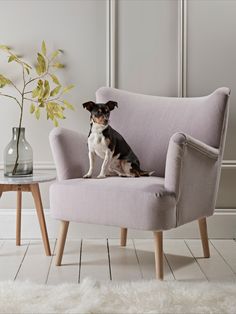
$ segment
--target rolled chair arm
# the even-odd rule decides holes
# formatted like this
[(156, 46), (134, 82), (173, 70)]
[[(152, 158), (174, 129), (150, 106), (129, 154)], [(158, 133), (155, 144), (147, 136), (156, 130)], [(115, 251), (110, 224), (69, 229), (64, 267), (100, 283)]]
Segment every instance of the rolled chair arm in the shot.
[(180, 133), (176, 133), (171, 137), (170, 142), (170, 143), (173, 142), (180, 145), (187, 145), (193, 149), (194, 149), (205, 155), (210, 158), (217, 159), (218, 159), (219, 153), (219, 149), (217, 149), (202, 142), (184, 133), (178, 132)]
[(88, 168), (88, 156), (87, 141), (87, 137), (74, 131), (62, 128), (54, 128), (50, 133), (49, 138), (53, 156), (56, 165), (57, 175), (59, 180), (63, 180), (81, 177), (87, 172)]
[(175, 133), (170, 139), (167, 153), (165, 173), (165, 190), (175, 195), (177, 203), (177, 225), (180, 225), (198, 218), (211, 215), (214, 210), (218, 185), (218, 176), (220, 172), (220, 154), (218, 149), (210, 146), (184, 133)]

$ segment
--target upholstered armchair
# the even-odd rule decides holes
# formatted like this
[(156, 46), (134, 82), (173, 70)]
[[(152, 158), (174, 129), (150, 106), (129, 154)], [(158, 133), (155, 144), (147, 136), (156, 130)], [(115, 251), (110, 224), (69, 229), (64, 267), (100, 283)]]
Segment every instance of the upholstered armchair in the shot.
[(54, 129), (49, 136), (58, 176), (58, 181), (50, 186), (50, 203), (52, 216), (61, 221), (56, 254), (56, 265), (61, 265), (62, 258), (69, 222), (88, 223), (121, 227), (121, 245), (125, 247), (128, 228), (153, 231), (154, 237), (154, 242), (156, 273), (156, 278), (163, 279), (163, 231), (178, 227), (191, 221), (198, 220), (203, 248), (204, 257), (209, 257), (209, 251), (206, 218), (214, 213), (218, 187), (227, 126), (229, 89), (225, 87), (218, 89), (208, 96), (188, 98), (161, 97), (138, 94), (112, 88), (102, 87), (96, 93), (96, 101), (102, 103), (113, 100), (118, 102), (118, 107), (111, 115), (111, 126), (122, 134), (140, 160), (142, 169), (156, 172), (150, 177), (131, 178), (113, 177), (108, 177), (104, 179), (82, 179), (83, 175), (88, 171), (88, 162), (87, 137), (70, 130), (59, 128)]

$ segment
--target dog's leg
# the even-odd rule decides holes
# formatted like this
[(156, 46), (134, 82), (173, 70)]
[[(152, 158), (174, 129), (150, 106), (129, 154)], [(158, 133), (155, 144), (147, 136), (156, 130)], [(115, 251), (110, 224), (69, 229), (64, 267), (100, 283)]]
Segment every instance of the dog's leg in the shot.
[(121, 177), (126, 176), (121, 166), (121, 160), (118, 159), (116, 155), (112, 160), (110, 164), (109, 170), (117, 175)]
[(96, 177), (99, 178), (105, 178), (106, 176), (106, 174), (110, 165), (110, 164), (112, 157), (112, 152), (109, 150), (107, 150), (105, 156), (101, 169), (100, 174)]
[(89, 152), (89, 169), (88, 173), (83, 176), (83, 178), (91, 178), (93, 171), (94, 165), (95, 153), (90, 151)]
[(119, 171), (120, 170), (114, 169), (113, 170), (117, 175), (121, 177), (125, 176), (125, 174), (124, 173)]

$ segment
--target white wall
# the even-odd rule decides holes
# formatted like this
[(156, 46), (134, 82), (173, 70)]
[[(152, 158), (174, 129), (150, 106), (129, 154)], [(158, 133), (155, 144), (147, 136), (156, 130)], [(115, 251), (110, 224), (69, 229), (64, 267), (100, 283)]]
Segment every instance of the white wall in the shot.
[[(51, 49), (61, 48), (65, 51), (63, 58), (67, 65), (66, 69), (60, 73), (60, 79), (66, 83), (74, 83), (76, 87), (71, 94), (71, 102), (75, 104), (77, 108), (76, 112), (67, 112), (67, 119), (61, 125), (84, 133), (88, 132), (88, 113), (81, 108), (81, 104), (87, 100), (94, 99), (94, 95), (97, 88), (106, 84), (106, 0), (69, 0), (65, 1), (49, 0), (45, 1), (37, 0), (1, 0), (0, 5), (0, 43), (8, 44), (24, 55), (26, 59), (33, 62), (33, 55), (39, 48), (43, 38)], [(116, 60), (115, 75), (116, 87), (138, 92), (156, 95), (178, 96), (178, 0), (117, 0), (116, 5)], [(235, 142), (236, 120), (236, 95), (234, 89), (236, 81), (235, 61), (236, 49), (236, 1), (224, 0), (190, 0), (187, 6), (187, 70), (185, 74), (187, 81), (187, 96), (207, 95), (219, 86), (228, 86), (232, 89), (229, 128), (224, 159), (229, 164), (229, 168), (223, 168), (217, 207), (228, 214), (232, 222), (236, 206), (235, 180), (236, 148)], [(48, 135), (53, 126), (45, 120), (35, 121), (27, 111), (24, 118), (27, 137), (34, 149), (34, 159), (36, 168), (50, 168), (53, 163), (48, 141)], [(0, 98), (0, 166), (3, 161), (2, 152), (11, 136), (11, 127), (17, 124), (18, 114), (16, 105), (4, 98)], [(15, 207), (15, 195), (10, 193), (3, 196), (0, 202), (0, 212)], [(8, 73), (17, 79), (17, 74), (13, 65), (5, 64), (0, 56), (0, 73)], [(48, 184), (43, 184), (42, 189), (43, 200), (45, 208), (49, 208), (48, 193)], [(30, 195), (24, 195), (24, 208), (34, 208)], [(234, 231), (231, 227), (230, 234)]]
[[(37, 51), (41, 49), (41, 41), (45, 40), (49, 49), (54, 50), (60, 48), (64, 50), (61, 61), (66, 63), (66, 70), (58, 71), (61, 81), (67, 84), (72, 83), (76, 85), (69, 98), (76, 108), (76, 112), (68, 111), (66, 115), (67, 119), (61, 122), (61, 126), (70, 128), (87, 134), (89, 126), (89, 115), (80, 105), (87, 100), (94, 100), (96, 89), (106, 84), (106, 0), (58, 1), (51, 0), (43, 1), (38, 0), (14, 1), (0, 1), (0, 42), (13, 47), (15, 51), (23, 55), (29, 62), (33, 63)], [(53, 126), (50, 122), (45, 119), (38, 121), (30, 114), (27, 107), (24, 116), (24, 125), (26, 129), (26, 136), (33, 148), (35, 166), (41, 166), (45, 163), (49, 165), (53, 162), (48, 140), (48, 135)], [(2, 97), (0, 101), (0, 166), (3, 161), (3, 149), (10, 140), (12, 126), (17, 126), (19, 114), (17, 105), (12, 101)], [(6, 59), (0, 58), (0, 73), (4, 73), (18, 82), (18, 78), (21, 74), (20, 69), (16, 72), (15, 64), (7, 64)], [(10, 193), (3, 196), (0, 203), (0, 208), (13, 208), (15, 204), (14, 196)], [(48, 184), (41, 188), (45, 207), (49, 207), (48, 194)], [(33, 204), (30, 196), (25, 195), (24, 204), (26, 208), (33, 208)]]
[[(236, 21), (235, 17), (236, 11), (236, 1), (226, 0), (206, 0), (202, 1), (196, 0), (192, 0), (188, 2), (188, 47), (187, 64), (188, 68), (187, 73), (187, 95), (192, 96), (204, 94), (208, 94), (217, 87), (222, 86), (227, 86), (231, 88), (230, 103), (230, 110), (228, 130), (224, 158), (224, 160), (232, 160), (231, 164), (235, 164), (236, 156), (235, 134), (236, 132), (236, 94), (235, 90), (236, 80), (236, 69), (235, 65), (236, 47)], [(217, 206), (223, 208), (236, 208), (236, 194), (235, 192), (236, 170), (235, 166), (228, 168), (223, 168), (222, 172), (220, 188)]]
[(117, 60), (116, 81), (117, 87), (140, 93), (168, 96), (178, 96), (178, 7), (178, 1), (166, 0), (150, 1), (131, 0), (133, 1), (121, 0), (117, 2)]

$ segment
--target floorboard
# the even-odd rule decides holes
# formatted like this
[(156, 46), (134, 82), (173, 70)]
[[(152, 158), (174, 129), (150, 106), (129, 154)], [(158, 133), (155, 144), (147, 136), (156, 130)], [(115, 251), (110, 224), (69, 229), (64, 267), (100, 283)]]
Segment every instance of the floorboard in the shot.
[[(150, 239), (134, 239), (134, 244), (140, 267), (143, 280), (144, 279), (151, 279), (155, 278), (155, 266), (154, 245), (154, 240)], [(164, 276), (165, 280), (174, 280), (174, 277), (165, 256), (164, 261)], [(164, 247), (165, 245), (165, 240), (164, 242)]]
[[(0, 280), (15, 280), (20, 281), (29, 280), (38, 283), (45, 284), (77, 283), (87, 277), (100, 281), (130, 281), (155, 279), (154, 248), (154, 244), (152, 239), (128, 239), (126, 247), (120, 247), (120, 239), (88, 239), (70, 240), (66, 241), (64, 253), (61, 267), (55, 266), (55, 255), (56, 240), (51, 239), (50, 244), (53, 256), (49, 257), (45, 256), (44, 248), (41, 240), (23, 240), (21, 246), (15, 246), (15, 240), (0, 240)], [(211, 258), (203, 258), (202, 246), (200, 240), (185, 240), (165, 239), (163, 247), (165, 255), (164, 264), (164, 278), (166, 281), (177, 280), (186, 280), (231, 281), (236, 281), (236, 241), (232, 240), (213, 240), (209, 241)]]
[(6, 280), (15, 280), (15, 279), (23, 261), (27, 250), (28, 249), (29, 241), (22, 241), (22, 245), (20, 246), (16, 246), (15, 244), (15, 240), (6, 240), (3, 244), (0, 249), (0, 279), (1, 281)]
[(80, 272), (80, 281), (86, 277), (90, 277), (100, 281), (105, 281), (110, 280), (110, 275), (109, 262), (107, 246), (107, 240), (101, 239), (103, 240), (86, 240), (86, 239), (82, 241), (81, 267)]
[(78, 283), (79, 279), (79, 272), (80, 254), (81, 240), (68, 240), (70, 241), (66, 241), (63, 258), (62, 261), (62, 265), (60, 266), (55, 266), (55, 255), (53, 256), (52, 263), (51, 263), (48, 275), (47, 283), (50, 284), (58, 284), (67, 282), (68, 283)]
[(211, 242), (212, 244), (222, 257), (224, 260), (230, 267), (235, 274), (236, 274), (236, 242), (233, 240), (226, 240), (228, 241), (222, 240), (211, 240)]
[(168, 263), (172, 270), (174, 276), (176, 280), (206, 280), (206, 277), (199, 266), (196, 260), (191, 253), (186, 244), (184, 240), (165, 240), (164, 250)]
[(120, 281), (127, 280), (138, 280), (142, 279), (142, 276), (140, 268), (135, 250), (134, 245), (132, 240), (127, 240), (127, 247), (120, 247), (120, 239), (108, 239), (111, 267), (111, 272), (112, 280)]
[(204, 258), (203, 255), (201, 243), (199, 240), (187, 240), (186, 242), (189, 248), (196, 259), (200, 267), (209, 281), (235, 281), (236, 277), (232, 270), (223, 259), (222, 257), (214, 247), (211, 243), (209, 243), (210, 253), (210, 258)]
[[(45, 253), (43, 244), (41, 240), (34, 240), (30, 241), (29, 246), (24, 258), (24, 261), (21, 266), (17, 275), (16, 280), (21, 281), (25, 280), (29, 280), (36, 283), (45, 284), (47, 280), (48, 273), (52, 259), (52, 256), (46, 256)], [(55, 245), (55, 240), (51, 240), (50, 243), (51, 250), (53, 253)]]

